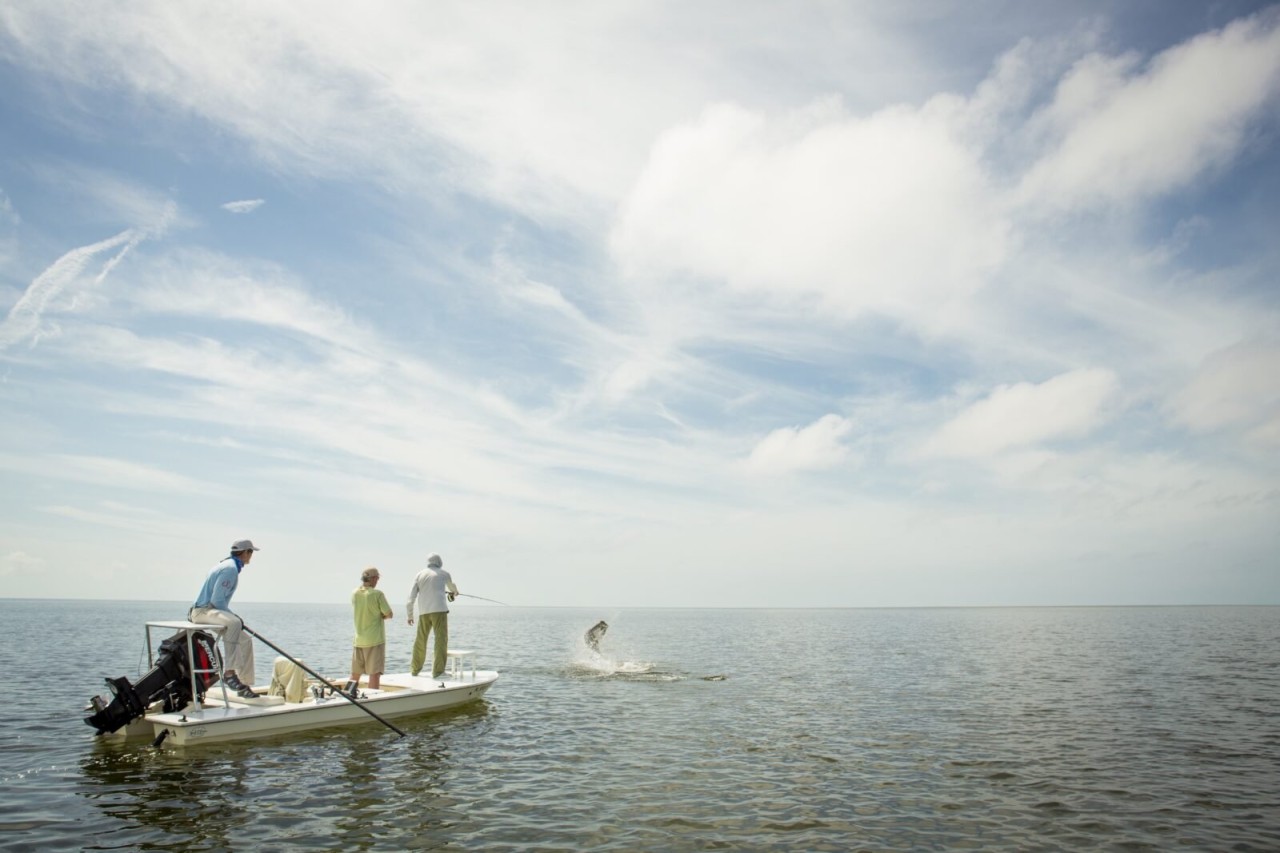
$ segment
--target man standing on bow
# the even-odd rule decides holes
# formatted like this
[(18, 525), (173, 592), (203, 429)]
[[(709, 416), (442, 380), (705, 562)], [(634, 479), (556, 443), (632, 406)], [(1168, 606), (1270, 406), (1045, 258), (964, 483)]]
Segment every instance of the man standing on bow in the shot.
[(235, 541), (230, 547), (230, 555), (211, 569), (194, 603), (188, 613), (188, 620), (194, 623), (226, 626), (223, 638), (226, 656), (224, 679), (226, 687), (234, 691), (242, 698), (257, 698), (250, 685), (254, 682), (254, 659), (252, 639), (243, 633), (243, 620), (229, 609), (229, 604), (238, 584), (238, 578), (243, 567), (249, 564), (254, 553), (260, 550), (248, 539)]
[(431, 554), (427, 559), (427, 566), (415, 578), (407, 601), (408, 624), (413, 626), (415, 618), (415, 607), (418, 617), (418, 626), (411, 659), (411, 674), (418, 675), (425, 661), (428, 636), (431, 632), (435, 632), (432, 678), (439, 678), (445, 669), (448, 640), (448, 610), (447, 601), (453, 601), (458, 593), (450, 574), (442, 568), (442, 558), (437, 554)]

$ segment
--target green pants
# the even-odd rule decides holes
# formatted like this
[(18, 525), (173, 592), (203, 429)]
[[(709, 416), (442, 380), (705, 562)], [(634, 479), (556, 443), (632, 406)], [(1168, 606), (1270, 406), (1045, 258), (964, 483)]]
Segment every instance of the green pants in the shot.
[(419, 673), (425, 660), (428, 636), (434, 629), (435, 638), (432, 673), (432, 677), (439, 677), (445, 670), (448, 641), (448, 612), (435, 612), (418, 615), (417, 630), (411, 658), (411, 672), (415, 675)]

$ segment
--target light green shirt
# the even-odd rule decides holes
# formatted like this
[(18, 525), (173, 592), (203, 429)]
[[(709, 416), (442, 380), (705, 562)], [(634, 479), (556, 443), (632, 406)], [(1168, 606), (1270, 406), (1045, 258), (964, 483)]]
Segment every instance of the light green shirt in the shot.
[(358, 648), (368, 648), (385, 643), (384, 616), (390, 616), (392, 612), (385, 595), (379, 590), (362, 585), (353, 592), (352, 599), (355, 629), (354, 646)]

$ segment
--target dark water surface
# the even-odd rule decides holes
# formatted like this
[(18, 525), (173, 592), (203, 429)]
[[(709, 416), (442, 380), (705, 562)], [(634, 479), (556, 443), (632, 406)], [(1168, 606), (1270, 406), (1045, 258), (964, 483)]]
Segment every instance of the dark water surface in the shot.
[[(377, 723), (230, 745), (163, 751), (95, 740), (80, 711), (105, 677), (139, 674), (144, 620), (182, 617), (184, 603), (0, 600), (0, 848), (11, 850), (479, 849), (488, 850), (875, 850), (1280, 849), (1280, 607), (787, 610), (581, 609), (456, 606), (451, 618), (452, 646), (478, 649), (480, 665), (503, 673), (484, 701), (446, 714), (396, 721), (409, 735), (401, 740)], [(347, 606), (246, 604), (238, 608), (252, 627), (314, 668), (341, 677), (350, 658)], [(405, 667), (412, 635), (399, 616), (389, 629), (388, 668)], [(582, 647), (581, 634), (601, 617), (611, 624), (597, 660)], [(258, 648), (259, 681), (269, 674), (273, 651)]]

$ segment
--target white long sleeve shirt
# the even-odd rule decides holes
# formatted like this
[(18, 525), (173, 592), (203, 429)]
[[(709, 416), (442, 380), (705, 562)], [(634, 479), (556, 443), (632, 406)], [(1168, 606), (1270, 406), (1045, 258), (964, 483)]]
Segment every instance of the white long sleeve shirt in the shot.
[(449, 573), (442, 568), (428, 567), (418, 573), (411, 588), (406, 606), (408, 617), (437, 612), (448, 612), (446, 592), (457, 594), (457, 589)]

